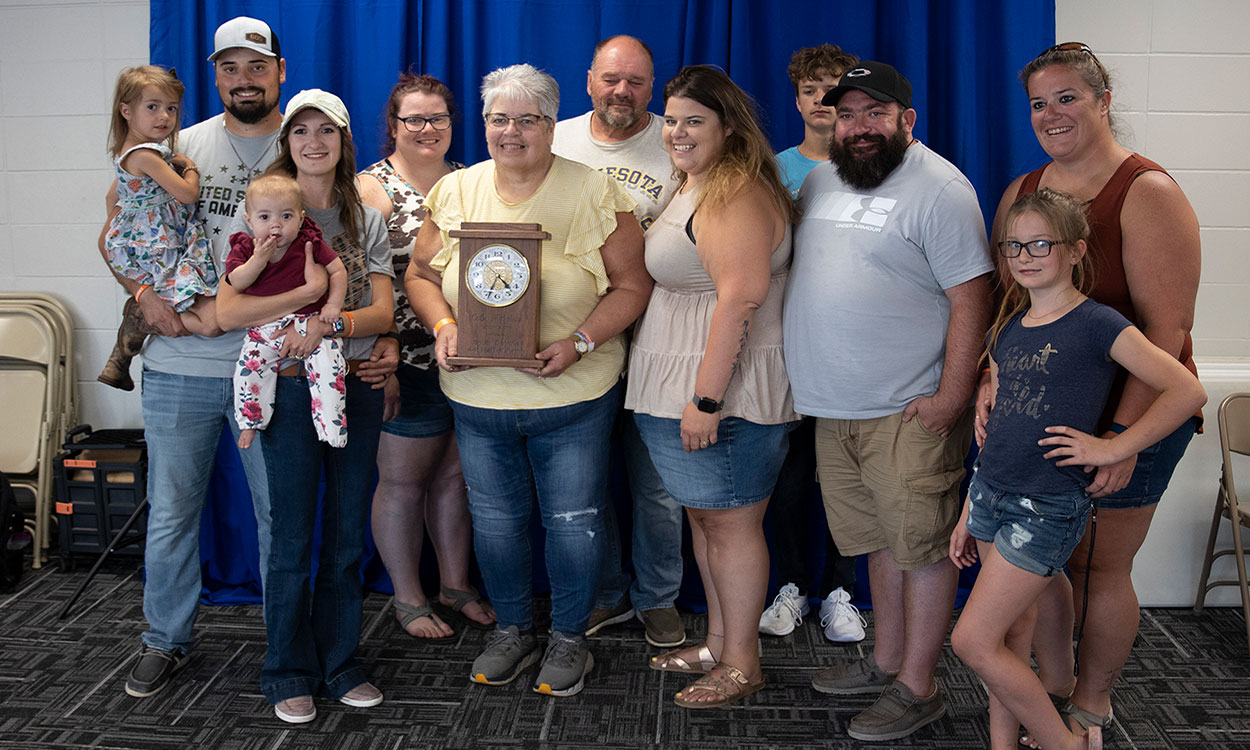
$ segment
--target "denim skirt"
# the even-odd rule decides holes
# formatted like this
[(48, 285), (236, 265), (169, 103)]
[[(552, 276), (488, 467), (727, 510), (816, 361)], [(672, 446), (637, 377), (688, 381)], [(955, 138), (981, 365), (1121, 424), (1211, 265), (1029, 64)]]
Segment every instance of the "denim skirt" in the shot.
[(771, 495), (788, 448), (789, 424), (765, 425), (734, 417), (723, 418), (718, 425), (717, 442), (706, 448), (687, 453), (683, 447), (680, 432), (680, 420), (635, 413), (634, 419), (666, 491), (683, 507), (701, 509), (728, 509), (750, 505), (763, 501)]

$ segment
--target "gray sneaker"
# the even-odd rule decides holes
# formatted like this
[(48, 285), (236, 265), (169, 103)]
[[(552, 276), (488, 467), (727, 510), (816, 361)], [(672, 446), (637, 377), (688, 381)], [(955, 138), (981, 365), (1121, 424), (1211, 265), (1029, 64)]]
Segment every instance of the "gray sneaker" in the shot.
[(685, 642), (686, 636), (684, 625), (675, 607), (671, 605), (667, 607), (639, 611), (638, 616), (645, 628), (645, 638), (650, 645), (661, 648), (671, 648), (679, 646)]
[(853, 718), (849, 724), (848, 733), (852, 738), (868, 742), (894, 740), (908, 736), (923, 727), (942, 718), (946, 713), (946, 705), (940, 688), (936, 688), (932, 696), (925, 698), (917, 698), (908, 687), (900, 682), (894, 681), (882, 693), (873, 705)]
[(554, 632), (548, 644), (538, 676), (533, 687), (534, 691), (542, 694), (565, 697), (574, 695), (581, 691), (584, 685), (584, 677), (593, 669), (594, 659), (585, 642), (584, 637), (570, 637), (558, 632)]
[(812, 680), (812, 687), (819, 692), (836, 695), (846, 695), (880, 693), (894, 682), (897, 672), (888, 672), (880, 668), (875, 661), (875, 655), (871, 654), (858, 661), (836, 665), (821, 671)]
[(487, 685), (502, 685), (511, 682), (524, 670), (538, 661), (539, 657), (536, 640), (532, 631), (520, 632), (518, 626), (510, 626), (506, 628), (497, 628), (490, 634), (486, 647), (473, 663), (470, 676), (471, 681)]
[(589, 636), (608, 626), (625, 622), (635, 616), (635, 611), (627, 595), (614, 607), (610, 608), (595, 607), (590, 613), (587, 628), (585, 635)]

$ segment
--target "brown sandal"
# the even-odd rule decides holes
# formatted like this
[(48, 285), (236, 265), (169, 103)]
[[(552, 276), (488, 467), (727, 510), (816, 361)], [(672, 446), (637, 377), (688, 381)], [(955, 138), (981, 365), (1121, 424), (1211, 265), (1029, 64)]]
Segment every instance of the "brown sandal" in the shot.
[[(690, 674), (706, 675), (718, 664), (705, 641), (701, 643), (667, 652), (650, 658), (649, 665), (652, 670)], [(687, 654), (692, 650), (697, 661), (692, 663), (681, 654)]]
[[(721, 663), (713, 667), (711, 671), (676, 694), (673, 702), (680, 707), (692, 709), (701, 709), (723, 707), (744, 699), (763, 688), (765, 681), (762, 677), (758, 682), (751, 682), (742, 671), (737, 668)], [(718, 698), (708, 701), (689, 701), (690, 694), (700, 691), (714, 693)]]

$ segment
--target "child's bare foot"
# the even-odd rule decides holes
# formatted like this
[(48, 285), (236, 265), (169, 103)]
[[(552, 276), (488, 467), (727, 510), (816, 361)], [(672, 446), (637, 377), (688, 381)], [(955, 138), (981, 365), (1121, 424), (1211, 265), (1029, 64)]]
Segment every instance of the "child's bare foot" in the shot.
[(239, 449), (244, 450), (249, 448), (253, 442), (257, 431), (254, 429), (244, 429), (240, 431), (238, 442), (237, 444)]

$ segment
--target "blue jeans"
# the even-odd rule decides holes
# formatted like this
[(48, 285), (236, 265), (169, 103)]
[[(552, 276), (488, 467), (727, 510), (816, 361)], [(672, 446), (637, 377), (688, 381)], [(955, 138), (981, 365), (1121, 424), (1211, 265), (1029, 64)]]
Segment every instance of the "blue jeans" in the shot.
[(485, 409), (452, 402), (463, 473), (467, 484), (476, 554), (500, 627), (532, 628), (532, 552), (528, 524), (536, 498), (546, 534), (545, 561), (551, 587), (553, 631), (579, 636), (587, 626), (603, 554), (603, 519), (611, 427), (621, 403), (623, 386), (619, 384), (599, 398), (562, 407), (508, 410)]
[[(310, 397), (305, 377), (279, 376), (273, 418), (258, 442), (268, 458), (273, 537), (265, 589), (265, 620), (268, 645), (260, 679), (262, 692), (273, 705), (292, 696), (316, 695), (323, 685), (330, 696), (337, 699), (368, 679), (356, 656), (362, 617), (361, 562), (364, 528), (369, 509), (383, 407), (383, 390), (374, 390), (354, 376), (347, 376), (346, 406), (348, 445), (337, 449), (318, 441), (310, 410)], [(310, 590), (309, 580), (314, 532), (320, 509), (321, 535), (317, 571)], [(325, 477), (325, 497), (318, 506), (318, 489), (323, 470)]]
[[(1157, 504), (1168, 485), (1176, 467), (1196, 432), (1198, 425), (1198, 417), (1191, 417), (1173, 432), (1139, 453), (1129, 484), (1118, 492), (1099, 499), (1097, 504), (1100, 509), (1113, 509), (1136, 508)], [(1113, 423), (1111, 429), (1118, 433), (1123, 432), (1126, 428), (1118, 423)]]
[[(149, 628), (141, 638), (151, 648), (188, 652), (193, 644), (193, 628), (201, 592), (200, 526), (207, 490), (223, 425), (228, 425), (236, 438), (239, 430), (235, 424), (232, 378), (182, 376), (147, 369), (143, 370), (141, 399), (148, 453), (148, 519), (145, 554), (144, 612)], [(262, 582), (269, 551), (269, 497), (264, 458), (260, 450), (240, 451), (252, 499), (258, 529)], [(240, 540), (240, 544), (251, 544), (251, 540)]]
[(605, 556), (594, 607), (608, 609), (614, 607), (628, 595), (634, 607), (640, 611), (671, 607), (679, 592), (683, 574), (682, 541), (682, 508), (665, 490), (630, 412), (621, 412), (617, 421), (632, 503), (632, 562), (635, 576), (631, 586), (630, 575), (622, 569), (620, 532), (613, 501), (608, 497), (605, 518)]

